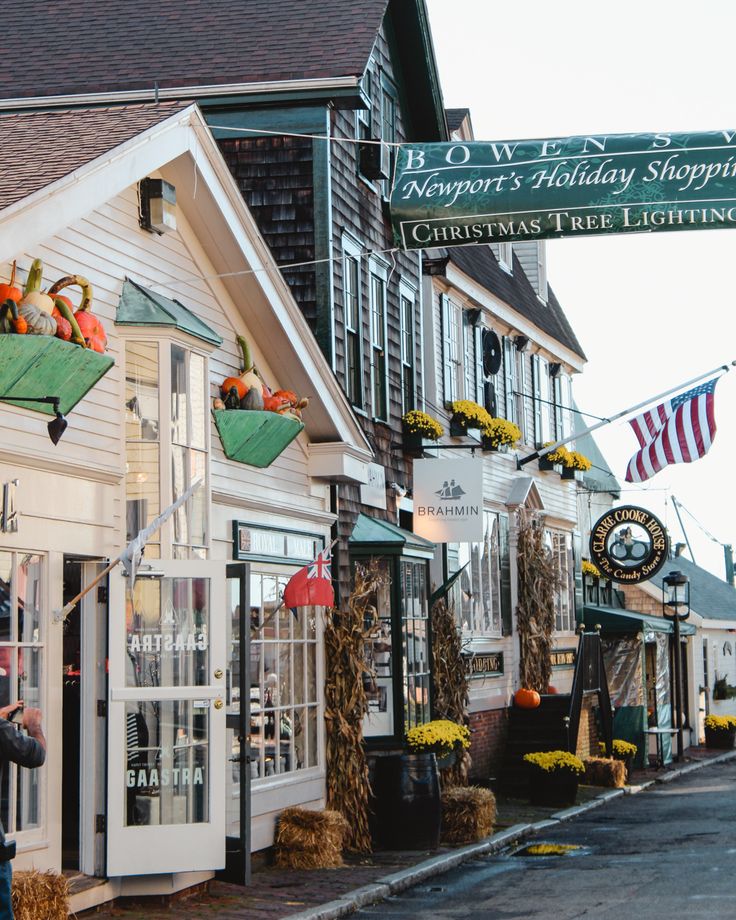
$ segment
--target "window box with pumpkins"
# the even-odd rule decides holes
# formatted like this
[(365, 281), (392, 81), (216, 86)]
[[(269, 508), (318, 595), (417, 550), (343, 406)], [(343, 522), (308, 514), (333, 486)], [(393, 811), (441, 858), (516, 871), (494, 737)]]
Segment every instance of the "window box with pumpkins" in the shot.
[(585, 773), (585, 767), (581, 760), (567, 751), (556, 750), (552, 751), (529, 753), (523, 756), (528, 769), (529, 783), (529, 796), (531, 804), (551, 807), (557, 807), (575, 804), (580, 777)]
[(708, 715), (705, 720), (705, 739), (707, 748), (726, 749), (733, 749), (736, 738), (736, 717), (730, 716), (722, 716)]
[(404, 453), (414, 457), (422, 457), (424, 450), (424, 441), (431, 441), (436, 442), (445, 433), (442, 425), (435, 419), (426, 413), (419, 410), (411, 410), (402, 417), (402, 445)]
[[(46, 292), (41, 291), (43, 266), (37, 258), (32, 264), (23, 290), (15, 284), (15, 262), (9, 283), (0, 285), (0, 399), (5, 396), (12, 404), (52, 415), (57, 411), (53, 403), (24, 402), (17, 397), (53, 397), (58, 399), (58, 411), (66, 415), (115, 363), (106, 353), (107, 339), (99, 319), (92, 313), (92, 288), (88, 281), (80, 276), (66, 276), (51, 286)], [(71, 300), (58, 292), (72, 286), (81, 288), (81, 304), (75, 308)]]
[(505, 419), (492, 417), (490, 423), (481, 430), (481, 447), (483, 451), (505, 452), (515, 447), (521, 438), (521, 431), (517, 425)]
[(450, 424), (450, 436), (455, 437), (461, 437), (467, 435), (470, 430), (482, 431), (492, 424), (493, 419), (486, 409), (471, 400), (458, 400), (448, 404), (448, 408), (451, 413)]
[(301, 418), (301, 411), (308, 401), (287, 390), (272, 391), (263, 381), (253, 363), (247, 341), (240, 335), (238, 339), (243, 356), (243, 369), (240, 375), (226, 378), (220, 387), (222, 398), (214, 399), (213, 414), (226, 457), (237, 462), (261, 468), (269, 467), (304, 428)]

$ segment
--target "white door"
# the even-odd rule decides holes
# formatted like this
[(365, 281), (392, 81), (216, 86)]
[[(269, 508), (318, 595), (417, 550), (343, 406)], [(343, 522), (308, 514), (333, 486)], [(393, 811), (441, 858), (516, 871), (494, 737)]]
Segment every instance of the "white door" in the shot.
[(138, 575), (132, 597), (128, 579), (116, 568), (110, 579), (108, 797), (108, 838), (107, 871), (108, 877), (224, 868), (225, 862), (225, 564), (195, 560), (177, 561), (152, 561), (157, 576)]

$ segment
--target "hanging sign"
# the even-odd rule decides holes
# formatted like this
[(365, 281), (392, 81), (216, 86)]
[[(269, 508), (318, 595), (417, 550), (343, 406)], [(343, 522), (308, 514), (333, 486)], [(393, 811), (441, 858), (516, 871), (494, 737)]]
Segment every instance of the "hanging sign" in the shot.
[(385, 470), (383, 466), (379, 464), (371, 463), (366, 466), (368, 482), (360, 485), (360, 499), (362, 504), (381, 509), (386, 510), (387, 506), (386, 499), (386, 487)]
[(604, 576), (621, 583), (638, 583), (651, 579), (666, 562), (669, 552), (669, 539), (665, 527), (651, 512), (636, 506), (623, 506), (614, 509), (602, 516), (591, 529), (590, 546), (591, 559)]
[(428, 459), (413, 461), (413, 520), (415, 533), (435, 543), (474, 542), (483, 541), (483, 459)]
[(390, 204), (393, 228), (398, 243), (406, 249), (615, 233), (736, 227), (736, 129), (692, 134), (651, 134), (597, 135), (541, 140), (403, 145), (399, 150)]

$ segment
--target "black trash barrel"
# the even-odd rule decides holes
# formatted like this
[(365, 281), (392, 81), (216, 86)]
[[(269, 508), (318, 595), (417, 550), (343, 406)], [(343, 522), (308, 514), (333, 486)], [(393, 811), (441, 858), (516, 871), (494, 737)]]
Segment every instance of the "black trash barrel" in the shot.
[(439, 846), (441, 821), (441, 804), (438, 771), (434, 754), (382, 755), (376, 758), (373, 776), (375, 827), (378, 845), (384, 849), (403, 850), (435, 849)]

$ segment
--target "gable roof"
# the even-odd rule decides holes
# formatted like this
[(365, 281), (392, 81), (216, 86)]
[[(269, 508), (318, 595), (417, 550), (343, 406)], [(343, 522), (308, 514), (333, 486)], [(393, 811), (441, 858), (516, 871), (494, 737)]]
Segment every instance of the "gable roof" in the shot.
[(60, 179), (183, 110), (192, 103), (185, 101), (170, 102), (125, 105), (112, 108), (65, 109), (4, 114), (0, 114), (0, 135), (3, 139), (0, 149), (0, 211)]
[[(32, 40), (9, 42), (0, 78), (0, 100), (150, 90), (152, 99), (156, 83), (162, 89), (358, 76), (363, 73), (389, 0), (361, 0), (360, 5), (344, 0), (239, 0), (156, 0), (65, 0), (61, 5), (53, 0), (34, 0), (30, 21), (28, 7), (20, 2), (4, 5), (3, 24), (7, 35), (25, 36), (32, 25)], [(82, 44), (72, 52), (70, 40), (74, 35)]]
[(164, 326), (178, 329), (215, 346), (221, 345), (223, 340), (220, 335), (176, 299), (169, 298), (126, 278), (120, 297), (115, 321), (116, 325), (150, 326), (159, 327)]
[(663, 578), (672, 571), (679, 570), (690, 579), (690, 608), (704, 619), (719, 619), (736, 621), (736, 588), (686, 558), (680, 556), (669, 561), (650, 581), (659, 588), (661, 598)]
[(525, 274), (515, 253), (513, 257), (513, 273), (502, 270), (489, 245), (476, 245), (449, 247), (444, 252), (455, 266), (513, 308), (540, 329), (565, 346), (585, 361), (585, 355), (552, 289), (548, 287), (548, 300), (546, 304), (541, 302)]

